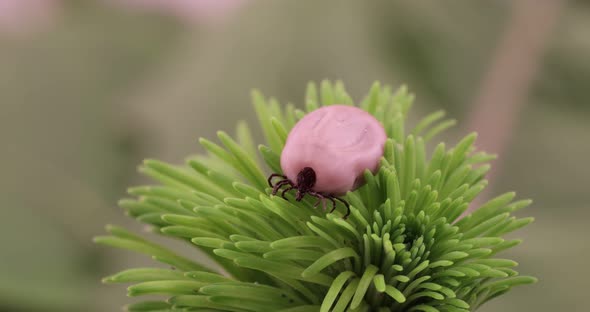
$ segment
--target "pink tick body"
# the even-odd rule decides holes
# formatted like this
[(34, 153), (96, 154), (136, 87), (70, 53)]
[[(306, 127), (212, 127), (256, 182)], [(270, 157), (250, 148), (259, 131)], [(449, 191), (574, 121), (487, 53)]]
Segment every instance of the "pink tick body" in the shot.
[[(387, 136), (382, 126), (372, 115), (357, 107), (341, 105), (332, 105), (323, 107), (308, 114), (295, 125), (289, 134), (284, 148), (282, 152), (280, 162), (284, 175), (274, 174), (269, 177), (269, 184), (273, 189), (273, 195), (277, 193), (280, 188), (289, 185), (282, 192), (283, 198), (286, 191), (297, 189), (296, 201), (300, 201), (306, 193), (319, 199), (315, 207), (324, 199), (332, 200), (334, 210), (336, 204), (335, 200), (341, 201), (348, 209), (348, 203), (336, 196), (342, 195), (357, 188), (363, 184), (363, 174), (366, 169), (376, 173)], [(284, 178), (273, 185), (271, 180), (275, 177)], [(344, 217), (348, 216), (349, 210)]]

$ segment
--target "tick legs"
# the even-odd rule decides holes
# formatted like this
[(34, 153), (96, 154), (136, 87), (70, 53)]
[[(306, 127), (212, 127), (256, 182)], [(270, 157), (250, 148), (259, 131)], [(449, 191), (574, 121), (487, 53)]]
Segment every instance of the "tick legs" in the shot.
[(347, 208), (347, 212), (343, 217), (343, 219), (347, 219), (350, 213), (350, 206), (348, 202), (338, 197), (317, 192), (311, 191), (307, 193), (319, 199), (318, 200), (314, 205), (314, 208), (318, 206), (320, 202), (322, 202), (327, 199), (331, 201), (332, 203), (332, 208), (330, 211), (331, 214), (336, 208), (336, 201), (340, 201)]
[(283, 175), (275, 173), (274, 173), (269, 176), (268, 180), (267, 180), (270, 187), (273, 187), (272, 180), (273, 178), (278, 177), (282, 178), (282, 180), (278, 183), (285, 181), (289, 181), (287, 177)]
[(288, 199), (285, 197), (285, 193), (295, 188), (295, 186), (291, 185), (287, 188), (283, 189), (282, 194), (281, 192), (281, 197), (286, 200)]
[(343, 216), (343, 219), (347, 219), (350, 214), (350, 206), (348, 202), (338, 197), (332, 197), (335, 199), (343, 203), (347, 209), (347, 213)]
[(276, 194), (282, 186), (289, 184), (290, 186), (290, 181), (288, 180), (281, 180), (273, 186), (272, 185), (273, 189), (272, 194), (275, 195), (277, 195)]
[(312, 194), (310, 191), (310, 195), (313, 196), (317, 197), (317, 199), (318, 199), (314, 205), (314, 208), (316, 208), (318, 207), (321, 202), (323, 207), (324, 212), (326, 210), (325, 201), (326, 197), (323, 194), (314, 192)]
[(273, 188), (272, 195), (276, 195), (280, 188), (286, 185), (289, 185), (289, 187), (283, 190), (281, 197), (285, 198), (285, 193), (286, 191), (294, 188), (294, 187), (293, 183), (289, 180), (280, 180)]
[[(268, 180), (269, 185), (273, 188), (272, 193), (272, 195), (276, 195), (281, 188), (286, 185), (288, 185), (288, 187), (282, 190), (281, 196), (285, 199), (286, 199), (285, 194), (286, 192), (295, 188), (295, 186), (293, 182), (289, 180), (286, 176), (278, 174), (274, 173), (276, 174), (271, 174)], [(272, 183), (272, 179), (276, 177), (279, 177), (283, 179), (277, 182), (277, 183), (273, 185)]]
[[(324, 206), (325, 211), (325, 200), (328, 200), (332, 202), (332, 208), (329, 213), (331, 213), (335, 210), (337, 205), (336, 201), (340, 201), (347, 209), (346, 213), (343, 217), (343, 219), (347, 219), (350, 214), (350, 206), (348, 202), (340, 198), (333, 195), (307, 190), (301, 191), (301, 195), (308, 194), (317, 198), (317, 202), (313, 205), (316, 209), (321, 202)], [(285, 176), (277, 173), (274, 173), (269, 176), (268, 181), (269, 186), (273, 188), (272, 195), (276, 195), (283, 186), (289, 185), (281, 191), (281, 196), (286, 200), (285, 193), (298, 187), (295, 184)], [(275, 178), (282, 178), (277, 183), (273, 185), (272, 180)]]

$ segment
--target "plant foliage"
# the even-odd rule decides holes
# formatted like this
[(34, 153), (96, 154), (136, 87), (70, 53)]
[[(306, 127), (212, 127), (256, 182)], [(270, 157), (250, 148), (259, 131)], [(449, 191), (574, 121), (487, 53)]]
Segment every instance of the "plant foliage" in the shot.
[(210, 268), (118, 227), (106, 227), (110, 235), (95, 238), (95, 242), (145, 254), (173, 268), (135, 268), (104, 278), (107, 283), (133, 283), (128, 289), (129, 296), (156, 294), (167, 296), (165, 300), (140, 302), (128, 306), (128, 311), (281, 311), (285, 312), (328, 311), (446, 311), (453, 312), (474, 311), (485, 302), (510, 290), (513, 286), (532, 283), (535, 278), (517, 275), (515, 261), (496, 257), (498, 253), (519, 244), (521, 240), (503, 239), (504, 235), (530, 223), (532, 218), (514, 218), (512, 213), (530, 204), (529, 200), (514, 201), (515, 193), (507, 193), (492, 199), (464, 218), (459, 217), (486, 185), (484, 176), (491, 167), (485, 163), (494, 157), (474, 150), (475, 134), (468, 135), (450, 150), (441, 142), (428, 157), (425, 146), (438, 134), (455, 123), (439, 111), (424, 117), (413, 129), (406, 126), (406, 118), (414, 97), (403, 87), (394, 92), (376, 82), (360, 105), (382, 123), (389, 137), (378, 174), (365, 173), (366, 185), (345, 195), (351, 206), (351, 217), (342, 220), (344, 209), (329, 213), (313, 208), (314, 198), (307, 198), (298, 202), (271, 195), (266, 180), (268, 172), (280, 172), (279, 157), (289, 131), (301, 117), (322, 105), (341, 104), (353, 105), (342, 84), (323, 81), (318, 88), (313, 82), (308, 85), (304, 111), (289, 105), (283, 109), (276, 100), (264, 98), (259, 92), (253, 92), (253, 101), (267, 143), (256, 148), (247, 126), (240, 122), (235, 139), (224, 132), (217, 133), (220, 144), (204, 139), (199, 140), (209, 155), (190, 158), (185, 166), (177, 166), (154, 160), (146, 160), (140, 170), (161, 184), (130, 188), (129, 193), (135, 198), (120, 200), (120, 206), (131, 216), (152, 226), (159, 233), (186, 241), (210, 256), (222, 269)]

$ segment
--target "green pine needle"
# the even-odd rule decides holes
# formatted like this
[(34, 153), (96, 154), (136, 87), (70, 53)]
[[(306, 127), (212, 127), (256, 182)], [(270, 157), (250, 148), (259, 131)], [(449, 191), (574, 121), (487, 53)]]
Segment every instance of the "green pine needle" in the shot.
[(283, 110), (275, 99), (267, 99), (257, 90), (251, 95), (267, 144), (256, 147), (246, 123), (238, 123), (236, 139), (224, 132), (217, 132), (221, 145), (205, 139), (199, 140), (209, 155), (190, 158), (185, 166), (177, 166), (154, 160), (146, 160), (139, 170), (157, 181), (159, 185), (134, 187), (128, 191), (134, 198), (121, 200), (119, 204), (131, 217), (150, 225), (162, 235), (178, 238), (208, 254), (222, 269), (211, 268), (118, 227), (106, 227), (110, 235), (95, 238), (95, 242), (145, 254), (174, 269), (137, 268), (124, 271), (103, 279), (107, 283), (133, 283), (128, 289), (129, 296), (156, 294), (168, 296), (166, 301), (149, 300), (127, 306), (127, 311), (281, 311), (285, 312), (330, 311), (401, 311), (450, 312), (473, 311), (489, 300), (505, 293), (515, 286), (534, 283), (536, 278), (518, 275), (512, 268), (518, 265), (512, 260), (496, 258), (497, 253), (520, 244), (520, 240), (506, 240), (501, 237), (533, 222), (532, 218), (514, 218), (512, 213), (531, 204), (529, 200), (514, 201), (515, 193), (506, 193), (491, 200), (469, 215), (459, 220), (460, 216), (486, 185), (485, 175), (494, 156), (474, 150), (475, 133), (468, 135), (450, 150), (441, 142), (428, 157), (425, 144), (455, 123), (439, 111), (425, 117), (412, 128), (405, 123), (414, 98), (404, 86), (394, 92), (376, 82), (360, 105), (382, 123), (389, 137), (379, 171), (375, 175), (365, 172), (366, 185), (345, 195), (351, 206), (351, 216), (346, 220), (342, 219), (343, 211), (328, 213), (313, 208), (314, 199), (307, 198), (300, 202), (271, 195), (266, 179), (269, 172), (280, 172), (279, 158), (288, 133), (299, 118), (319, 107), (338, 103), (354, 105), (341, 82), (324, 81), (318, 86), (311, 82), (307, 88), (303, 112), (289, 105)]

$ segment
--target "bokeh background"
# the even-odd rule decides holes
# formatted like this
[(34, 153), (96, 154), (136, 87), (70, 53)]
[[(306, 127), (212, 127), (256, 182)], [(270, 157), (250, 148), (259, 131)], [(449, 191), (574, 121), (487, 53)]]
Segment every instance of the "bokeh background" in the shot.
[(238, 119), (256, 124), (248, 93), (254, 87), (281, 100), (301, 106), (307, 80), (342, 79), (354, 97), (360, 100), (375, 79), (395, 86), (406, 83), (417, 96), (413, 117), (442, 108), (459, 123), (444, 139), (452, 143), (471, 129), (480, 131), (479, 147), (498, 154), (487, 197), (515, 189), (521, 198), (533, 198), (536, 204), (521, 213), (537, 217), (535, 223), (516, 234), (526, 242), (504, 256), (519, 260), (521, 272), (541, 278), (538, 284), (517, 289), (485, 306), (481, 311), (588, 311), (586, 291), (590, 274), (589, 212), (590, 98), (590, 1), (581, 0), (429, 1), (111, 0), (0, 0), (0, 271), (0, 311), (118, 311), (128, 300), (123, 286), (104, 286), (99, 278), (125, 268), (151, 263), (145, 258), (127, 252), (94, 246), (91, 237), (102, 233), (105, 223), (123, 224), (141, 232), (142, 226), (124, 216), (116, 204), (128, 186), (145, 182), (135, 171), (142, 158), (158, 158), (179, 164), (188, 155), (202, 151), (197, 142), (199, 136), (214, 138), (216, 130), (233, 131)]

